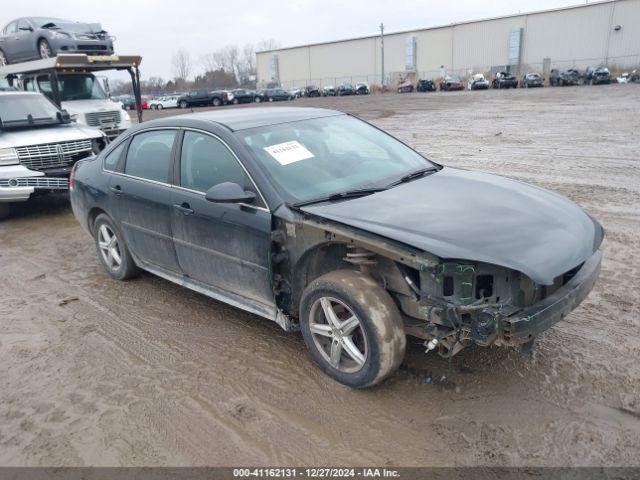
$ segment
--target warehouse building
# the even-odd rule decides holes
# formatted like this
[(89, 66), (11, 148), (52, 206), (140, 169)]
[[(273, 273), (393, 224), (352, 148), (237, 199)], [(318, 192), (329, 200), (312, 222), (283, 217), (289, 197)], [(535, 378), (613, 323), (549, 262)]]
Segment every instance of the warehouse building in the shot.
[(471, 73), (480, 72), (490, 75), (504, 68), (519, 75), (529, 71), (536, 71), (547, 77), (551, 68), (585, 68), (589, 66), (607, 66), (614, 70), (640, 67), (640, 0), (609, 0), (555, 9), (459, 23), (442, 26), (329, 42), (257, 52), (257, 78), (259, 86), (278, 85), (288, 88), (312, 84), (320, 86), (366, 81), (370, 84), (380, 84), (383, 78), (385, 83), (391, 85), (403, 79), (440, 78), (445, 72), (465, 77)]

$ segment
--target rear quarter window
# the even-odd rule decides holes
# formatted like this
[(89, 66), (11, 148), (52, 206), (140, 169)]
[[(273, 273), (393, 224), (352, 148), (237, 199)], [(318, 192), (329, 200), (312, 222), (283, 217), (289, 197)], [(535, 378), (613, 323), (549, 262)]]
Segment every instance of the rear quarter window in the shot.
[(105, 170), (111, 171), (115, 171), (119, 160), (120, 159), (125, 146), (127, 142), (125, 141), (119, 145), (108, 154), (106, 156), (104, 160), (104, 164), (103, 165)]

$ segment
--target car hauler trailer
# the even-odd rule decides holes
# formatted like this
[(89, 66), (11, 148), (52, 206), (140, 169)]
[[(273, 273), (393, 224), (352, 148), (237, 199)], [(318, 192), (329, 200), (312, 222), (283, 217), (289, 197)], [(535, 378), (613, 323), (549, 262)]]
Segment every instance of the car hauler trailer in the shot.
[(0, 78), (5, 78), (9, 84), (22, 90), (42, 92), (59, 107), (65, 109), (78, 123), (100, 128), (112, 139), (131, 126), (129, 115), (121, 108), (121, 104), (113, 102), (93, 73), (113, 70), (128, 71), (131, 77), (133, 93), (135, 99), (138, 122), (142, 122), (142, 116), (139, 66), (141, 62), (141, 56), (124, 55), (97, 56), (82, 54), (60, 54), (54, 57), (8, 65), (0, 67)]

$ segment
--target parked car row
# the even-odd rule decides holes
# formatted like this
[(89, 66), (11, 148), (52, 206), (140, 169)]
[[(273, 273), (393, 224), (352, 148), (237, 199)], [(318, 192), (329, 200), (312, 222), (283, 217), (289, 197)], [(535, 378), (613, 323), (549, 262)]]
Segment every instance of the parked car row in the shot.
[[(625, 83), (640, 81), (640, 73), (637, 69), (630, 73), (626, 72), (614, 79), (607, 67), (588, 67), (583, 74), (576, 68), (560, 69), (551, 69), (549, 77), (549, 86), (565, 86), (585, 84), (594, 85), (614, 83)], [(520, 80), (514, 75), (507, 71), (498, 71), (490, 83), (483, 73), (472, 74), (468, 79), (466, 89), (471, 90), (476, 90), (492, 88), (497, 89), (544, 87), (545, 80), (538, 72), (526, 72)], [(419, 79), (415, 85), (409, 80), (404, 80), (398, 83), (396, 87), (398, 93), (407, 93), (415, 90), (419, 92), (464, 90), (463, 83), (457, 75), (445, 75), (437, 84), (435, 80)]]

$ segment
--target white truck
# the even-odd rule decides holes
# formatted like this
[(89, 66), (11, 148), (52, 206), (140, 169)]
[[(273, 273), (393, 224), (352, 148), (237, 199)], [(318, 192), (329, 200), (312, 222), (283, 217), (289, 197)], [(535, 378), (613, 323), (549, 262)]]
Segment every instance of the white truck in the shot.
[[(103, 88), (99, 79), (91, 73), (61, 73), (57, 74), (58, 86), (62, 108), (66, 110), (77, 123), (99, 128), (105, 132), (109, 138), (114, 138), (131, 126), (131, 120), (129, 115), (122, 107), (122, 103), (111, 100)], [(48, 74), (37, 74), (33, 75), (22, 75), (22, 89), (40, 93), (52, 99), (53, 95), (51, 81)]]
[(67, 112), (61, 110), (43, 95), (37, 93), (0, 89), (0, 219), (8, 215), (10, 203), (27, 201), (34, 195), (43, 193), (69, 190), (69, 174), (74, 164), (79, 160), (98, 154), (108, 144), (105, 134), (96, 128), (79, 125), (71, 119)]
[[(111, 100), (100, 79), (91, 72), (109, 70), (128, 70), (131, 75), (135, 98), (140, 99), (138, 67), (142, 58), (138, 56), (90, 56), (82, 54), (65, 54), (50, 58), (0, 67), (0, 78), (5, 77), (13, 86), (22, 90), (42, 93), (70, 115), (79, 124), (101, 129), (111, 140), (131, 126), (131, 118), (123, 108), (121, 103)], [(141, 109), (138, 109), (138, 116), (141, 121)]]

